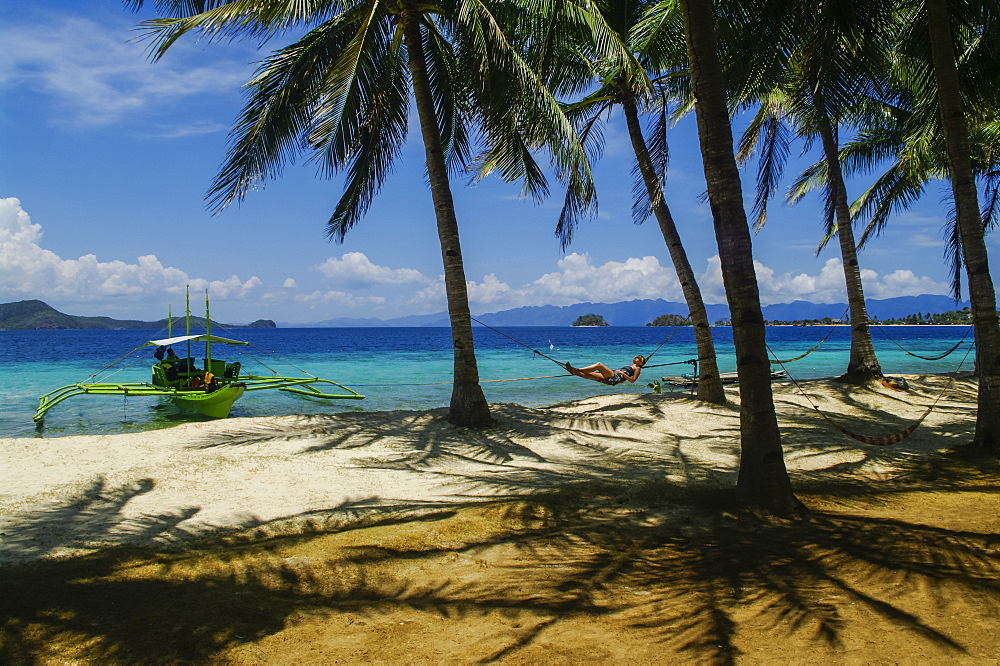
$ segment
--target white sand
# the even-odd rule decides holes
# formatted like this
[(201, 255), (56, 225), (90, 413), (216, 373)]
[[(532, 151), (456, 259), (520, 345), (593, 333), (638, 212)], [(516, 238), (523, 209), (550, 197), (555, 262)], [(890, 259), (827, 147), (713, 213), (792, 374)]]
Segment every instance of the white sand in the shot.
[[(0, 439), (0, 563), (66, 556), (123, 543), (163, 545), (201, 535), (254, 527), (264, 533), (282, 531), (291, 522), (344, 520), (384, 510), (409, 510), (526, 494), (585, 480), (665, 479), (676, 485), (734, 486), (739, 458), (737, 389), (730, 389), (730, 406), (709, 405), (690, 399), (687, 394), (609, 395), (538, 409), (509, 404), (492, 405), (496, 426), (485, 430), (458, 429), (446, 423), (443, 410), (229, 419), (135, 434), (79, 436), (49, 439)], [(910, 391), (855, 389), (826, 380), (800, 384), (812, 402), (842, 425), (861, 434), (876, 437), (893, 434), (916, 420), (947, 389), (945, 395), (913, 435), (894, 446), (876, 447), (857, 442), (832, 428), (792, 383), (774, 384), (787, 466), (795, 483), (806, 483), (813, 475), (887, 479), (902, 473), (913, 459), (971, 440), (975, 417), (975, 383), (967, 377), (952, 382), (948, 376), (908, 376)]]

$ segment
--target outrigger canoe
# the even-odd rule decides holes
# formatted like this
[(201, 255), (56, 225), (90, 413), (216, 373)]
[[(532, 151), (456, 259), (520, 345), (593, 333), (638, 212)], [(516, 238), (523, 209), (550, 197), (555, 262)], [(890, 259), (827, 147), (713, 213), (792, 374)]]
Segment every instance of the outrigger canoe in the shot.
[[(38, 408), (33, 418), (36, 423), (42, 422), (49, 410), (69, 398), (81, 395), (106, 395), (128, 397), (160, 396), (168, 399), (181, 410), (212, 418), (224, 418), (228, 416), (233, 405), (246, 391), (278, 390), (314, 398), (359, 400), (365, 397), (352, 389), (333, 381), (310, 375), (298, 377), (271, 376), (244, 374), (240, 361), (228, 361), (212, 357), (212, 345), (247, 346), (249, 342), (213, 336), (210, 331), (211, 326), (206, 293), (206, 332), (202, 334), (190, 334), (190, 308), (186, 307), (186, 335), (148, 341), (126, 354), (123, 359), (144, 348), (155, 346), (157, 363), (151, 366), (151, 379), (148, 383), (81, 382), (60, 387), (40, 397)], [(200, 362), (191, 352), (192, 344), (204, 344), (204, 355)], [(326, 393), (315, 385), (332, 385), (344, 392)], [(186, 355), (180, 358), (172, 351), (175, 345), (185, 347)]]

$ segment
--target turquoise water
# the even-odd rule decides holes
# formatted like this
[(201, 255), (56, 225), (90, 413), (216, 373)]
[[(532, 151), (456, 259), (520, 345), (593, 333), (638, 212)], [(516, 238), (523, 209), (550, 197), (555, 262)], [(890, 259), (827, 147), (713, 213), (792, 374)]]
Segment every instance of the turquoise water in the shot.
[[(339, 329), (266, 329), (214, 330), (216, 334), (251, 342), (250, 356), (227, 354), (230, 348), (213, 346), (213, 357), (242, 361), (246, 370), (255, 374), (301, 376), (303, 371), (351, 386), (367, 397), (361, 401), (323, 401), (275, 391), (248, 393), (234, 405), (233, 416), (425, 409), (446, 406), (450, 400), (452, 361), (448, 328), (343, 328)], [(149, 339), (166, 336), (158, 331), (0, 331), (0, 437), (41, 437), (143, 431), (199, 419), (176, 409), (166, 399), (83, 396), (70, 399), (50, 411), (42, 428), (31, 422), (39, 396), (63, 385), (86, 380), (134, 382), (148, 381), (153, 352), (149, 348), (129, 354), (121, 363), (102, 372), (109, 363)], [(499, 329), (511, 338), (477, 326), (475, 335), (481, 379), (490, 380), (566, 375), (557, 364), (530, 351), (534, 349), (554, 359), (582, 366), (599, 360), (614, 367), (629, 363), (635, 354), (651, 354), (675, 329), (640, 327), (575, 328), (569, 327), (507, 327)], [(645, 369), (641, 381), (613, 388), (569, 376), (521, 381), (482, 383), (488, 401), (542, 406), (610, 392), (645, 393), (649, 379), (691, 372), (692, 366), (683, 362), (696, 356), (691, 329), (680, 329), (654, 356), (651, 365), (674, 364)], [(947, 372), (957, 370), (971, 344), (968, 327), (912, 326), (872, 330), (881, 365), (887, 374)], [(829, 339), (809, 356), (785, 366), (791, 376), (800, 379), (835, 376), (845, 371), (849, 349), (848, 327), (768, 327), (769, 345), (778, 359), (788, 359), (806, 351), (830, 333)], [(721, 372), (736, 370), (729, 328), (715, 328)], [(928, 356), (943, 353), (968, 333), (967, 341), (959, 350), (940, 361), (925, 361), (906, 354), (896, 343), (917, 354)], [(965, 360), (964, 370), (972, 367), (972, 355)]]

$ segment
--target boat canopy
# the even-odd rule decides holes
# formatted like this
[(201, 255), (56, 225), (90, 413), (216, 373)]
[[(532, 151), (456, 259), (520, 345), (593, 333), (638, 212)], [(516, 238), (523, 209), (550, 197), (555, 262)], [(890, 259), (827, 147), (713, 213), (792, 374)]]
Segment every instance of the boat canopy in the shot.
[(155, 346), (169, 346), (189, 341), (194, 342), (203, 342), (218, 343), (234, 345), (249, 345), (249, 342), (229, 339), (219, 337), (205, 334), (187, 335), (157, 340), (152, 340), (145, 343), (142, 347)]

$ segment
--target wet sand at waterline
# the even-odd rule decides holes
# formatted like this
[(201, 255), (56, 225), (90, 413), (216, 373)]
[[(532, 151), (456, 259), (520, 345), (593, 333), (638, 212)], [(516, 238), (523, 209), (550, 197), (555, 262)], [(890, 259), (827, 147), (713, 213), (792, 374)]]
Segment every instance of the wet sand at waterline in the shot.
[[(227, 419), (138, 433), (41, 439), (0, 439), (0, 661), (217, 661), (243, 663), (359, 662), (645, 662), (671, 660), (858, 662), (880, 661), (995, 662), (1000, 651), (1000, 498), (996, 465), (944, 453), (972, 440), (977, 390), (970, 376), (907, 375), (909, 390), (861, 389), (826, 380), (774, 384), (786, 466), (807, 513), (797, 520), (762, 520), (732, 511), (739, 457), (737, 388), (725, 406), (702, 404), (683, 394), (609, 394), (541, 408), (493, 404), (494, 427), (476, 431), (449, 426), (443, 410)], [(839, 433), (823, 415), (856, 434), (883, 438), (906, 428), (934, 406), (911, 436), (892, 446), (868, 446)]]

